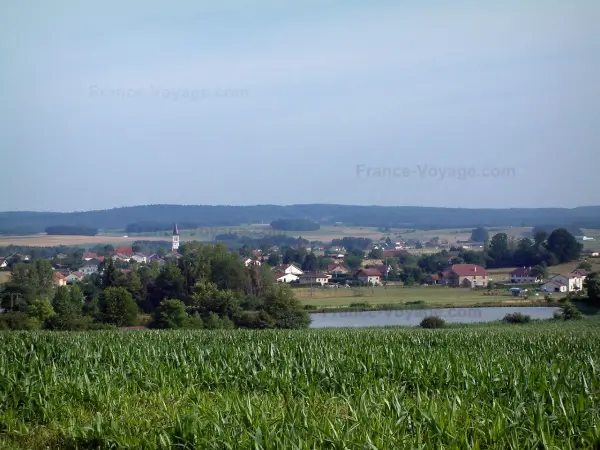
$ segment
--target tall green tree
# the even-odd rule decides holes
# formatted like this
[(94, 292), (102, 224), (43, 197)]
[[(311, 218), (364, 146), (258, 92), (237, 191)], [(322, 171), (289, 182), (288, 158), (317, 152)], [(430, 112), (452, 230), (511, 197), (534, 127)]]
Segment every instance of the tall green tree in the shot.
[(553, 231), (548, 238), (547, 245), (548, 250), (555, 255), (560, 263), (568, 262), (578, 258), (583, 247), (581, 243), (578, 243), (573, 235), (563, 228), (558, 228)]
[(104, 322), (115, 325), (119, 327), (136, 325), (139, 313), (138, 308), (129, 291), (122, 287), (112, 287), (105, 289), (102, 304), (102, 314)]
[(471, 234), (470, 239), (473, 242), (484, 242), (488, 240), (489, 240), (489, 234), (487, 230), (483, 227), (478, 227), (474, 229), (473, 229)]
[(290, 287), (282, 283), (278, 283), (271, 286), (264, 296), (264, 309), (274, 320), (277, 328), (306, 328), (310, 325), (311, 321), (310, 315), (303, 309), (301, 304), (295, 296)]

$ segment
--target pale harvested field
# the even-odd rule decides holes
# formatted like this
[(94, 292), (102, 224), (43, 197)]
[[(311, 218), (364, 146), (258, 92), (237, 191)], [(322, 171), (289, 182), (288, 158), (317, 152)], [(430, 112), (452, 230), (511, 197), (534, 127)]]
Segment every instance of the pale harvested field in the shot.
[(128, 238), (113, 236), (79, 236), (67, 235), (59, 236), (37, 235), (31, 235), (29, 236), (0, 236), (0, 246), (16, 245), (40, 247), (49, 247), (63, 245), (76, 245), (117, 244), (127, 245), (139, 240), (149, 240), (153, 241), (168, 240), (171, 238), (159, 237), (128, 237)]
[(0, 284), (8, 282), (8, 281), (10, 277), (10, 272), (4, 271), (0, 271)]

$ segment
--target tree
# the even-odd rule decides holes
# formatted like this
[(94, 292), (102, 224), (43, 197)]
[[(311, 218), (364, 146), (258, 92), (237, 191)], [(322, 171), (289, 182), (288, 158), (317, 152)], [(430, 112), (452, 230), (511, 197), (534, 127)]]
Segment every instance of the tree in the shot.
[(41, 298), (36, 300), (28, 306), (27, 310), (28, 316), (38, 320), (40, 324), (44, 324), (51, 319), (56, 315), (51, 303), (47, 298)]
[(532, 267), (531, 272), (532, 270), (532, 275), (543, 280), (544, 279), (548, 278), (548, 270), (547, 266), (543, 263)]
[(104, 292), (102, 304), (102, 313), (103, 321), (107, 323), (113, 324), (119, 327), (136, 325), (138, 317), (138, 308), (130, 293), (124, 287), (107, 288)]
[(555, 255), (560, 263), (568, 262), (578, 258), (583, 247), (582, 244), (578, 243), (573, 235), (563, 228), (558, 228), (552, 232), (548, 238), (547, 245), (548, 250)]
[(478, 227), (474, 229), (473, 229), (471, 234), (470, 239), (473, 242), (484, 242), (488, 240), (489, 240), (489, 235), (487, 230), (483, 227)]
[(316, 271), (318, 268), (318, 262), (317, 258), (313, 252), (307, 254), (305, 259), (301, 267), (303, 271), (311, 272), (312, 271)]
[(345, 258), (345, 263), (348, 267), (349, 268), (353, 270), (357, 269), (361, 266), (363, 259), (360, 257), (353, 254), (347, 254)]
[(495, 266), (502, 266), (506, 261), (510, 259), (509, 239), (506, 233), (498, 233), (492, 237), (489, 248), (489, 256), (493, 261)]
[(591, 270), (592, 266), (588, 261), (582, 261), (578, 266), (579, 269), (587, 270)]
[(101, 266), (103, 266), (101, 270), (102, 274), (102, 284), (104, 288), (114, 287), (118, 285), (121, 277), (122, 277), (122, 272), (116, 267), (112, 258), (106, 257), (104, 261)]
[(281, 255), (277, 252), (272, 252), (269, 256), (267, 260), (267, 264), (268, 264), (272, 267), (280, 266), (281, 262)]
[(548, 232), (544, 231), (539, 230), (541, 231), (536, 231), (534, 235), (534, 242), (536, 246), (536, 247), (540, 247), (544, 245), (545, 244), (548, 237)]
[(371, 259), (383, 259), (384, 257), (384, 251), (381, 249), (374, 249), (370, 251), (368, 257)]
[(154, 328), (175, 329), (187, 327), (190, 323), (190, 317), (186, 311), (185, 305), (182, 301), (175, 299), (164, 299), (159, 305), (153, 315), (153, 321), (151, 325)]
[(597, 272), (593, 272), (588, 274), (584, 281), (584, 287), (587, 292), (588, 299), (593, 302), (600, 302), (600, 277)]
[(311, 322), (310, 315), (303, 309), (301, 304), (296, 298), (290, 287), (282, 283), (278, 283), (271, 286), (264, 298), (264, 309), (274, 320), (277, 328), (308, 328)]

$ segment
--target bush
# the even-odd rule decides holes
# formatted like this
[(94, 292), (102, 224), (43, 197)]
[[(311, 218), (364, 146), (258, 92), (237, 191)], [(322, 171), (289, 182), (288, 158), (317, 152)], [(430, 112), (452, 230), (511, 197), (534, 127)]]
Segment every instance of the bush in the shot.
[(529, 315), (525, 315), (517, 312), (518, 313), (507, 314), (503, 319), (504, 322), (508, 323), (517, 324), (521, 324), (528, 323), (531, 321), (531, 317)]
[(276, 323), (274, 319), (265, 311), (246, 311), (242, 313), (237, 322), (237, 325), (241, 328), (258, 329), (262, 329), (275, 328)]
[(562, 309), (559, 311), (557, 311), (558, 314), (555, 313), (554, 317), (564, 320), (578, 320), (582, 318), (582, 314), (577, 307), (573, 304), (569, 302), (560, 307)]
[(40, 329), (41, 325), (39, 321), (35, 318), (29, 316), (25, 313), (21, 312), (9, 312), (7, 313), (0, 314), (0, 330), (33, 330)]
[(208, 329), (230, 329), (234, 328), (234, 324), (229, 318), (224, 316), (222, 317), (212, 312), (208, 316), (204, 318), (204, 327)]
[(437, 316), (428, 316), (423, 319), (420, 324), (421, 328), (432, 329), (441, 328), (445, 327), (445, 321), (441, 318)]
[(190, 324), (190, 317), (187, 312), (184, 303), (176, 299), (164, 299), (159, 305), (155, 311), (153, 317), (153, 321), (151, 325), (152, 328), (175, 329), (188, 327)]

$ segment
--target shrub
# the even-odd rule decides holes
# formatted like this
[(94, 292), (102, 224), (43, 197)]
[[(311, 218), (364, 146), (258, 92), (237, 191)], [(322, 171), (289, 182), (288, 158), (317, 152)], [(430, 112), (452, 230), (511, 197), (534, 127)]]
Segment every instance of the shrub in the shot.
[(164, 299), (159, 305), (155, 311), (153, 317), (153, 321), (151, 325), (152, 328), (175, 329), (188, 327), (190, 324), (190, 317), (187, 312), (184, 303), (176, 299)]
[(204, 324), (205, 328), (210, 329), (230, 329), (234, 328), (234, 324), (229, 318), (224, 316), (222, 317), (212, 312), (208, 316), (204, 318)]
[(554, 316), (564, 320), (578, 320), (582, 318), (582, 314), (577, 307), (573, 304), (569, 302), (561, 306), (561, 310), (558, 316)]
[(237, 325), (242, 328), (260, 329), (275, 328), (275, 322), (273, 318), (265, 311), (246, 311), (242, 313), (237, 322)]
[(441, 318), (437, 316), (428, 316), (423, 319), (420, 324), (421, 327), (429, 329), (442, 328), (445, 326), (445, 321)]
[(9, 330), (35, 330), (41, 328), (41, 324), (36, 318), (28, 316), (26, 313), (20, 312), (9, 312), (7, 313), (0, 314), (0, 329)]
[(521, 313), (515, 312), (517, 313), (507, 314), (503, 319), (503, 321), (507, 323), (520, 324), (528, 323), (531, 321), (531, 317), (529, 315), (525, 315)]

